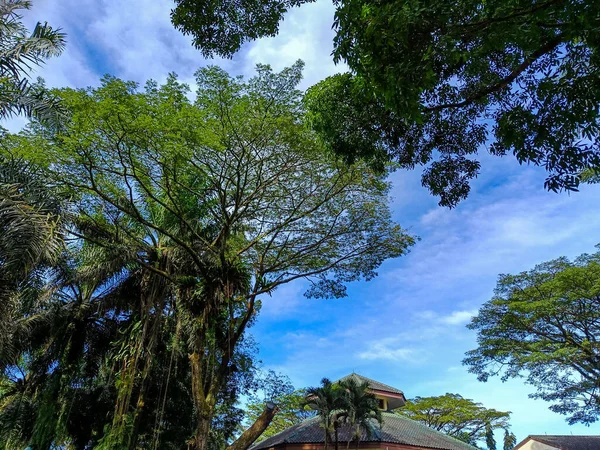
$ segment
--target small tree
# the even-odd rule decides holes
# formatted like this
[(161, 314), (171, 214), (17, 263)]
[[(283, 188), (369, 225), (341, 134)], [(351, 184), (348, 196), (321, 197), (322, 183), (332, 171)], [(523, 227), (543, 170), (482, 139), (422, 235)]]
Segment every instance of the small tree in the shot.
[(348, 424), (353, 431), (349, 437), (347, 448), (349, 448), (351, 440), (355, 440), (356, 444), (358, 450), (363, 430), (369, 438), (373, 433), (373, 422), (377, 423), (381, 426), (383, 420), (376, 396), (369, 391), (369, 383), (365, 381), (361, 382), (357, 381), (353, 376), (339, 382), (342, 395), (343, 408), (338, 417)]
[(503, 380), (525, 374), (528, 383), (536, 387), (537, 391), (532, 397), (555, 403), (549, 407), (553, 411), (567, 415), (569, 423), (581, 422), (587, 424), (595, 422), (600, 414), (600, 301), (600, 253), (582, 255), (572, 262), (564, 257), (538, 265), (534, 269), (515, 275), (500, 275), (494, 297), (483, 305), (478, 314), (467, 327), (477, 331), (478, 348), (468, 352), (464, 364), (483, 382), (491, 376), (500, 375)]
[(333, 426), (333, 415), (336, 410), (343, 410), (345, 403), (343, 397), (343, 393), (339, 385), (333, 383), (327, 378), (321, 379), (321, 386), (308, 388), (306, 391), (306, 399), (305, 404), (317, 414), (320, 420), (321, 427), (323, 428), (324, 438), (324, 449), (328, 450), (328, 445), (331, 440), (330, 436)]
[(496, 450), (496, 442), (494, 436), (494, 431), (491, 424), (487, 423), (485, 429), (485, 438), (487, 449), (488, 450)]

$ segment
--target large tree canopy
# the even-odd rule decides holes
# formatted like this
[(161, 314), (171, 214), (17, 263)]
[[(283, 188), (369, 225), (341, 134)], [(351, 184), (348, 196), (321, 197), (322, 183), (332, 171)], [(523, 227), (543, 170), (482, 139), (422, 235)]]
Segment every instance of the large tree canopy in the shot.
[(589, 424), (596, 421), (600, 413), (600, 253), (582, 255), (572, 262), (564, 257), (538, 265), (534, 269), (515, 275), (501, 275), (493, 298), (484, 305), (468, 327), (478, 332), (478, 348), (467, 353), (464, 363), (469, 366), (469, 371), (478, 375), (479, 380), (486, 381), (490, 376), (501, 375), (503, 380), (523, 375), (538, 391), (531, 396), (552, 402), (551, 410), (568, 416), (568, 423), (579, 422)]
[[(445, 206), (454, 206), (469, 194), (471, 180), (479, 174), (480, 164), (477, 153), (486, 145), (490, 153), (500, 156), (512, 153), (520, 163), (545, 167), (548, 174), (544, 186), (552, 191), (577, 189), (582, 170), (600, 167), (599, 128), (600, 80), (600, 7), (598, 3), (572, 0), (491, 0), (463, 0), (456, 2), (436, 0), (336, 0), (334, 60), (348, 63), (352, 73), (332, 77), (321, 82), (310, 91), (307, 102), (314, 126), (328, 146), (351, 162), (359, 158), (369, 159), (377, 168), (389, 160), (396, 161), (402, 169), (425, 165), (422, 182)], [(232, 49), (216, 32), (206, 51), (227, 54)], [(231, 28), (227, 20), (210, 23), (222, 33)], [(201, 15), (196, 15), (191, 21), (203, 30), (208, 30)], [(238, 12), (244, 10), (235, 2), (231, 2)], [(274, 8), (267, 2), (262, 2), (263, 8)]]
[(176, 5), (171, 14), (171, 19), (176, 28), (192, 36), (194, 45), (207, 57), (217, 54), (230, 57), (239, 50), (244, 42), (266, 36), (273, 36), (277, 34), (280, 22), (289, 8), (315, 0), (174, 0)]
[[(600, 167), (599, 127), (600, 79), (600, 7), (594, 2), (564, 1), (492, 1), (466, 0), (458, 2), (389, 0), (384, 2), (364, 0), (338, 0), (334, 26), (336, 30), (334, 59), (347, 62), (354, 76), (337, 76), (321, 82), (312, 93), (311, 104), (317, 128), (332, 148), (349, 159), (387, 156), (404, 167), (425, 165), (422, 183), (441, 198), (441, 204), (452, 206), (468, 195), (470, 180), (478, 175), (480, 166), (476, 154), (485, 143), (491, 153), (501, 156), (512, 152), (519, 162), (541, 166), (549, 173), (544, 186), (550, 190), (576, 190), (582, 169)], [(370, 119), (364, 114), (363, 103), (369, 104)], [(340, 106), (346, 109), (346, 114), (332, 113)], [(345, 131), (354, 128), (349, 140)]]
[(405, 406), (396, 410), (395, 412), (420, 422), (434, 429), (464, 441), (470, 444), (475, 445), (490, 438), (489, 430), (501, 429), (508, 430), (509, 424), (510, 412), (505, 412), (485, 407), (481, 404), (465, 398), (458, 394), (448, 393), (442, 396), (424, 397), (417, 397), (408, 401)]
[[(272, 293), (279, 285), (298, 279), (309, 280), (308, 297), (344, 297), (347, 282), (372, 278), (383, 260), (404, 254), (414, 240), (391, 220), (388, 204), (389, 184), (362, 165), (346, 166), (324, 151), (312, 131), (303, 123), (302, 95), (296, 88), (301, 76), (302, 63), (275, 74), (268, 66), (258, 66), (258, 75), (248, 80), (232, 77), (215, 66), (198, 71), (196, 101), (188, 100), (188, 88), (171, 75), (163, 87), (150, 81), (142, 91), (135, 84), (106, 76), (98, 88), (57, 92), (70, 113), (68, 121), (59, 129), (35, 123), (29, 132), (13, 138), (10, 151), (46, 168), (45, 178), (70, 195), (69, 255), (61, 282), (48, 287), (57, 297), (55, 306), (63, 315), (56, 332), (64, 332), (74, 320), (78, 325), (77, 349), (99, 348), (91, 367), (80, 362), (75, 351), (65, 364), (66, 342), (45, 337), (54, 344), (30, 346), (27, 340), (10, 367), (13, 374), (23, 358), (35, 361), (39, 379), (51, 372), (53, 398), (69, 395), (80, 376), (93, 387), (98, 380), (107, 392), (103, 418), (86, 427), (83, 435), (98, 442), (101, 448), (133, 448), (137, 445), (157, 446), (169, 441), (175, 447), (187, 438), (191, 448), (205, 450), (213, 437), (222, 442), (230, 440), (232, 416), (225, 414), (244, 390), (244, 377), (253, 361), (247, 354), (245, 332), (260, 311), (261, 296)], [(44, 415), (44, 427), (34, 420), (33, 432), (41, 449), (53, 442), (70, 442), (65, 423), (73, 417), (66, 413), (53, 422)], [(266, 427), (277, 410), (267, 407), (255, 425), (241, 435), (239, 442), (251, 444)], [(183, 398), (179, 428), (168, 429), (179, 412), (168, 398)], [(44, 399), (43, 390), (32, 402)], [(97, 340), (113, 345), (98, 347)], [(25, 364), (24, 373), (34, 370)], [(222, 425), (215, 434), (215, 422)]]

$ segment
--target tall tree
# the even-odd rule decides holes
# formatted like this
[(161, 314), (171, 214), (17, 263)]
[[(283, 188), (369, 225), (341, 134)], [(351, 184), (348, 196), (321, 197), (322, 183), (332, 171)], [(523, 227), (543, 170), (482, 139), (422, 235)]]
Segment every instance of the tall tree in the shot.
[(22, 114), (44, 120), (49, 120), (56, 124), (60, 119), (63, 112), (54, 96), (50, 95), (41, 83), (30, 83), (27, 77), (32, 66), (39, 66), (47, 59), (62, 53), (65, 43), (65, 35), (58, 29), (54, 29), (46, 23), (42, 24), (38, 22), (31, 34), (23, 24), (20, 10), (31, 8), (31, 2), (24, 0), (0, 0), (0, 120), (16, 114)]
[(482, 406), (481, 404), (465, 398), (458, 394), (448, 393), (442, 396), (426, 397), (417, 397), (408, 401), (404, 407), (396, 410), (395, 412), (421, 422), (434, 429), (474, 445), (481, 441), (488, 441), (488, 429), (492, 431), (496, 429), (509, 429), (510, 412), (504, 412)]
[(11, 139), (3, 133), (2, 137), (5, 151), (0, 154), (0, 370), (3, 370), (7, 362), (14, 362), (17, 354), (15, 345), (21, 340), (21, 335), (34, 320), (25, 313), (28, 306), (35, 302), (43, 281), (45, 270), (56, 261), (63, 247), (64, 227), (65, 198), (58, 195), (47, 183), (42, 172), (32, 165), (10, 154)]
[[(126, 353), (118, 384), (121, 390), (110, 430), (118, 430), (118, 441), (134, 447), (155, 367), (149, 355), (158, 343), (157, 334), (165, 312), (172, 311), (188, 356), (191, 388), (196, 424), (190, 447), (206, 450), (219, 399), (230, 377), (239, 370), (235, 355), (258, 312), (262, 295), (271, 293), (280, 285), (300, 278), (312, 281), (307, 297), (344, 297), (346, 282), (374, 277), (376, 268), (387, 258), (401, 256), (414, 241), (391, 219), (388, 206), (388, 183), (362, 165), (346, 166), (324, 152), (314, 134), (304, 125), (301, 94), (296, 88), (301, 76), (301, 63), (276, 74), (267, 66), (258, 66), (258, 75), (247, 81), (232, 77), (214, 66), (197, 72), (198, 90), (194, 104), (187, 99), (188, 89), (171, 76), (164, 87), (151, 82), (140, 92), (135, 84), (107, 77), (97, 89), (61, 91), (60, 96), (70, 112), (70, 120), (58, 130), (38, 123), (29, 145), (23, 145), (20, 152), (48, 167), (50, 178), (71, 191), (78, 222), (71, 232), (79, 241), (131, 258), (127, 268), (144, 272), (138, 303), (140, 324), (135, 336), (138, 350)], [(258, 425), (243, 435), (243, 442), (253, 442), (267, 426), (273, 415), (271, 408)]]
[[(334, 39), (334, 61), (348, 64), (351, 73), (332, 77), (317, 84), (308, 97), (313, 124), (328, 146), (349, 161), (366, 158), (379, 168), (390, 160), (407, 169), (425, 165), (421, 182), (447, 206), (454, 206), (469, 194), (471, 180), (478, 175), (481, 163), (476, 154), (485, 144), (493, 155), (501, 156), (512, 153), (520, 163), (541, 166), (548, 172), (544, 187), (552, 191), (577, 189), (583, 169), (600, 167), (599, 129), (600, 77), (599, 49), (600, 9), (597, 3), (572, 0), (514, 0), (461, 0), (457, 2), (430, 0), (335, 0)], [(195, 41), (207, 52), (228, 55), (238, 47), (223, 36), (236, 35), (237, 42), (271, 34), (277, 30), (270, 22), (268, 31), (248, 32), (234, 20), (209, 21), (198, 6), (207, 2), (189, 0), (197, 9), (187, 8), (185, 31), (202, 38)], [(272, 20), (278, 17), (283, 2), (261, 1), (262, 13)], [(240, 23), (248, 10), (237, 2), (229, 2), (228, 17), (239, 17)]]
[(524, 375), (529, 383), (538, 389), (530, 396), (552, 402), (550, 409), (558, 413), (568, 415), (567, 422), (591, 424), (597, 420), (600, 412), (600, 253), (581, 255), (573, 261), (561, 258), (543, 263), (530, 270), (514, 275), (500, 275), (493, 298), (484, 304), (477, 315), (467, 327), (477, 332), (478, 348), (468, 352), (464, 364), (484, 382), (491, 376), (500, 375), (503, 380)]

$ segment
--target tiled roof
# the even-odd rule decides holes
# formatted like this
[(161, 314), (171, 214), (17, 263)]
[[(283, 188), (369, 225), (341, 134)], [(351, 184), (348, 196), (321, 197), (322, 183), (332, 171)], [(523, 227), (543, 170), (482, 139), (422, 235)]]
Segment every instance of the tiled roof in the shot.
[(338, 380), (338, 382), (352, 378), (360, 382), (368, 382), (371, 389), (375, 390), (384, 391), (390, 393), (404, 395), (402, 391), (393, 387), (369, 378), (353, 373)]
[[(383, 422), (381, 429), (375, 421), (372, 426), (373, 432), (371, 436), (367, 436), (364, 431), (361, 442), (377, 442), (401, 444), (434, 449), (447, 450), (475, 450), (472, 446), (434, 430), (423, 424), (391, 412), (382, 412)], [(269, 438), (254, 445), (250, 450), (260, 450), (283, 444), (318, 443), (324, 442), (324, 429), (320, 426), (318, 416), (307, 420), (299, 424), (291, 427)], [(340, 442), (347, 442), (352, 433), (348, 426), (341, 426), (338, 431)]]
[[(600, 449), (600, 435), (576, 436), (578, 435), (531, 435), (527, 437), (536, 441), (564, 450), (596, 450)], [(522, 443), (528, 440), (526, 439)]]

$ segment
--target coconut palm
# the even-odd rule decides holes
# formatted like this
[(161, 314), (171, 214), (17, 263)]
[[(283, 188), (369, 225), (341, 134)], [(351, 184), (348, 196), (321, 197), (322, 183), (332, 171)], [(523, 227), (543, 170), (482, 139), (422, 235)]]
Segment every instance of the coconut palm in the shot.
[(348, 449), (352, 440), (355, 440), (357, 450), (363, 431), (370, 438), (374, 431), (374, 423), (381, 425), (383, 420), (376, 396), (369, 391), (369, 383), (357, 381), (354, 377), (350, 377), (339, 382), (339, 386), (343, 391), (342, 401), (343, 405), (342, 411), (339, 415), (350, 427), (352, 431), (347, 444)]
[(59, 55), (63, 51), (65, 43), (65, 35), (58, 29), (54, 29), (46, 23), (42, 24), (38, 22), (31, 34), (21, 21), (23, 16), (18, 11), (31, 8), (31, 2), (24, 0), (0, 0), (0, 120), (16, 114), (22, 114), (44, 120), (56, 121), (61, 116), (62, 112), (57, 101), (48, 93), (40, 83), (31, 84), (27, 78), (27, 73), (35, 66), (39, 66), (48, 58)]
[(306, 405), (316, 412), (320, 420), (324, 433), (324, 448), (327, 450), (330, 439), (329, 433), (334, 425), (334, 420), (338, 420), (333, 415), (338, 411), (343, 410), (345, 403), (342, 392), (338, 386), (325, 377), (321, 381), (321, 386), (307, 389), (306, 396)]

